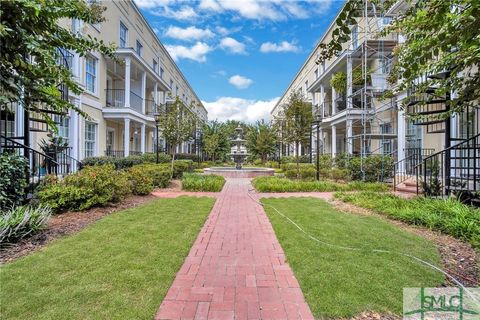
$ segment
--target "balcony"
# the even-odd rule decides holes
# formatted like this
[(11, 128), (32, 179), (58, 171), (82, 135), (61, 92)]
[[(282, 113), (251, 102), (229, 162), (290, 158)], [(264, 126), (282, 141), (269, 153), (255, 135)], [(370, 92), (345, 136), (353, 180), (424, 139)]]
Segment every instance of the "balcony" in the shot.
[(123, 89), (105, 89), (106, 95), (106, 108), (129, 108), (139, 113), (144, 114), (142, 109), (143, 103), (143, 99), (137, 94), (131, 91), (130, 90), (129, 104), (125, 103), (126, 99), (125, 90)]

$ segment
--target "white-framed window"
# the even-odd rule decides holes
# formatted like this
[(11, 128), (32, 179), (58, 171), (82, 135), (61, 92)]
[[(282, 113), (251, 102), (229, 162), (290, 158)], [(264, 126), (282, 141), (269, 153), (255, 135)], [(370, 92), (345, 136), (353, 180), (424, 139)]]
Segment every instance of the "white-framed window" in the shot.
[(352, 34), (352, 45), (353, 49), (356, 49), (358, 46), (358, 26), (354, 25), (351, 32)]
[(382, 74), (388, 74), (390, 71), (390, 64), (388, 59), (386, 58), (380, 58), (379, 61), (380, 68), (378, 69), (380, 70)]
[[(391, 141), (388, 136), (386, 139), (382, 139), (382, 151), (384, 155), (386, 155), (391, 154), (392, 150), (392, 141)], [(382, 123), (384, 124), (380, 124), (380, 128), (381, 134), (391, 134), (392, 132), (392, 128), (391, 123)]]
[(155, 73), (158, 73), (158, 63), (156, 59), (153, 59), (152, 67)]
[(161, 66), (160, 68), (160, 78), (163, 79), (164, 71), (164, 70)]
[(178, 96), (179, 87), (177, 86), (176, 85), (175, 96)]
[(173, 81), (174, 80), (170, 79), (170, 89), (174, 88), (173, 87)]
[(67, 141), (69, 140), (69, 124), (70, 118), (67, 116), (54, 115), (54, 120), (57, 124), (58, 133), (57, 135)]
[(85, 122), (85, 133), (84, 131), (85, 136), (84, 155), (86, 157), (90, 157), (95, 156), (96, 152), (96, 138), (97, 124), (95, 123), (89, 122)]
[(137, 39), (136, 44), (136, 51), (139, 56), (142, 57), (143, 53), (143, 46)]
[(86, 90), (93, 93), (96, 93), (97, 70), (97, 66), (98, 60), (92, 56), (88, 56), (84, 59), (86, 60), (86, 65), (85, 82)]
[(119, 47), (121, 48), (125, 48), (127, 47), (128, 39), (128, 29), (123, 22), (120, 22), (120, 26), (119, 41)]

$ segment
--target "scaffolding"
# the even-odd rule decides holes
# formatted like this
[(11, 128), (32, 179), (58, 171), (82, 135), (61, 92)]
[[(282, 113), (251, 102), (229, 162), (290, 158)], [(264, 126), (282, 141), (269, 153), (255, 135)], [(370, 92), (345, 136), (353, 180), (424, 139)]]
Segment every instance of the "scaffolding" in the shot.
[[(388, 88), (387, 78), (392, 62), (394, 49), (398, 42), (396, 34), (381, 35), (381, 31), (390, 23), (391, 17), (385, 15), (382, 1), (375, 4), (365, 0), (362, 13), (358, 18), (358, 22), (352, 31), (352, 36), (347, 51), (347, 93), (346, 98), (347, 102), (346, 111), (347, 135), (346, 141), (348, 153), (357, 154), (361, 157), (361, 170), (364, 175), (364, 159), (370, 155), (378, 153), (396, 158), (397, 152), (394, 142), (397, 138), (397, 123), (396, 102), (394, 98), (386, 98), (382, 97)], [(352, 134), (356, 128), (361, 130), (356, 134)], [(376, 141), (375, 149), (371, 143)], [(357, 116), (360, 109), (360, 117)]]

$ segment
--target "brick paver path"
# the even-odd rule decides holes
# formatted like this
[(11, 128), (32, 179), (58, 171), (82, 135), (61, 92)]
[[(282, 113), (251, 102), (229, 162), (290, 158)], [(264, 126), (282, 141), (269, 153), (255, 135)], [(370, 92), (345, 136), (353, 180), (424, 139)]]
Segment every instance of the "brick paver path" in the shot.
[(312, 315), (297, 281), (290, 267), (285, 261), (285, 255), (275, 235), (271, 225), (262, 207), (248, 196), (248, 190), (252, 188), (249, 179), (227, 179), (224, 189), (218, 196), (214, 207), (160, 307), (154, 319), (313, 319)]

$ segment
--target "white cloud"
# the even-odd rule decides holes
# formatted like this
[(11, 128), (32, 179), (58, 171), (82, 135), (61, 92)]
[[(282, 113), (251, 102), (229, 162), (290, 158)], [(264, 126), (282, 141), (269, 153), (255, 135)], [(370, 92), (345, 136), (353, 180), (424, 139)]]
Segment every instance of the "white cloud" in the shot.
[(196, 44), (190, 47), (179, 45), (167, 45), (165, 46), (172, 57), (176, 61), (183, 58), (193, 60), (199, 62), (206, 62), (206, 55), (213, 49), (209, 45), (203, 42), (196, 42)]
[(135, 4), (139, 7), (145, 9), (155, 8), (157, 7), (169, 5), (172, 1), (170, 0), (135, 0)]
[(261, 119), (270, 120), (270, 112), (276, 104), (279, 99), (278, 97), (267, 100), (252, 100), (235, 97), (221, 97), (212, 102), (201, 101), (207, 110), (209, 115), (209, 119), (213, 120), (218, 119), (219, 121), (232, 120), (237, 120), (249, 122), (254, 122)]
[(192, 7), (188, 6), (184, 6), (180, 8), (178, 9), (180, 10), (173, 10), (169, 7), (168, 6), (164, 6), (159, 9), (150, 11), (153, 15), (165, 17), (177, 20), (190, 20), (194, 19), (198, 17), (198, 15)]
[(207, 29), (201, 29), (191, 26), (186, 28), (182, 28), (174, 26), (170, 26), (165, 32), (165, 36), (176, 39), (188, 41), (198, 40), (202, 40), (212, 38), (215, 34), (211, 30)]
[(260, 50), (260, 51), (264, 53), (273, 52), (296, 52), (300, 51), (300, 48), (294, 44), (287, 41), (283, 41), (279, 44), (278, 44), (270, 42), (266, 42), (261, 45)]
[(200, 9), (207, 10), (217, 12), (219, 12), (223, 10), (222, 8), (216, 0), (201, 0), (199, 6)]
[(220, 46), (223, 50), (236, 54), (246, 54), (245, 49), (245, 45), (242, 43), (230, 37), (226, 37), (220, 40)]
[(249, 0), (237, 1), (239, 0), (220, 0), (216, 2), (225, 10), (233, 11), (234, 12), (245, 18), (250, 19), (260, 20), (264, 19), (277, 20), (285, 20), (285, 15), (281, 11), (274, 7), (271, 1)]
[(233, 85), (239, 89), (245, 89), (249, 87), (253, 82), (254, 81), (250, 79), (239, 75), (235, 75), (229, 78), (229, 83)]

